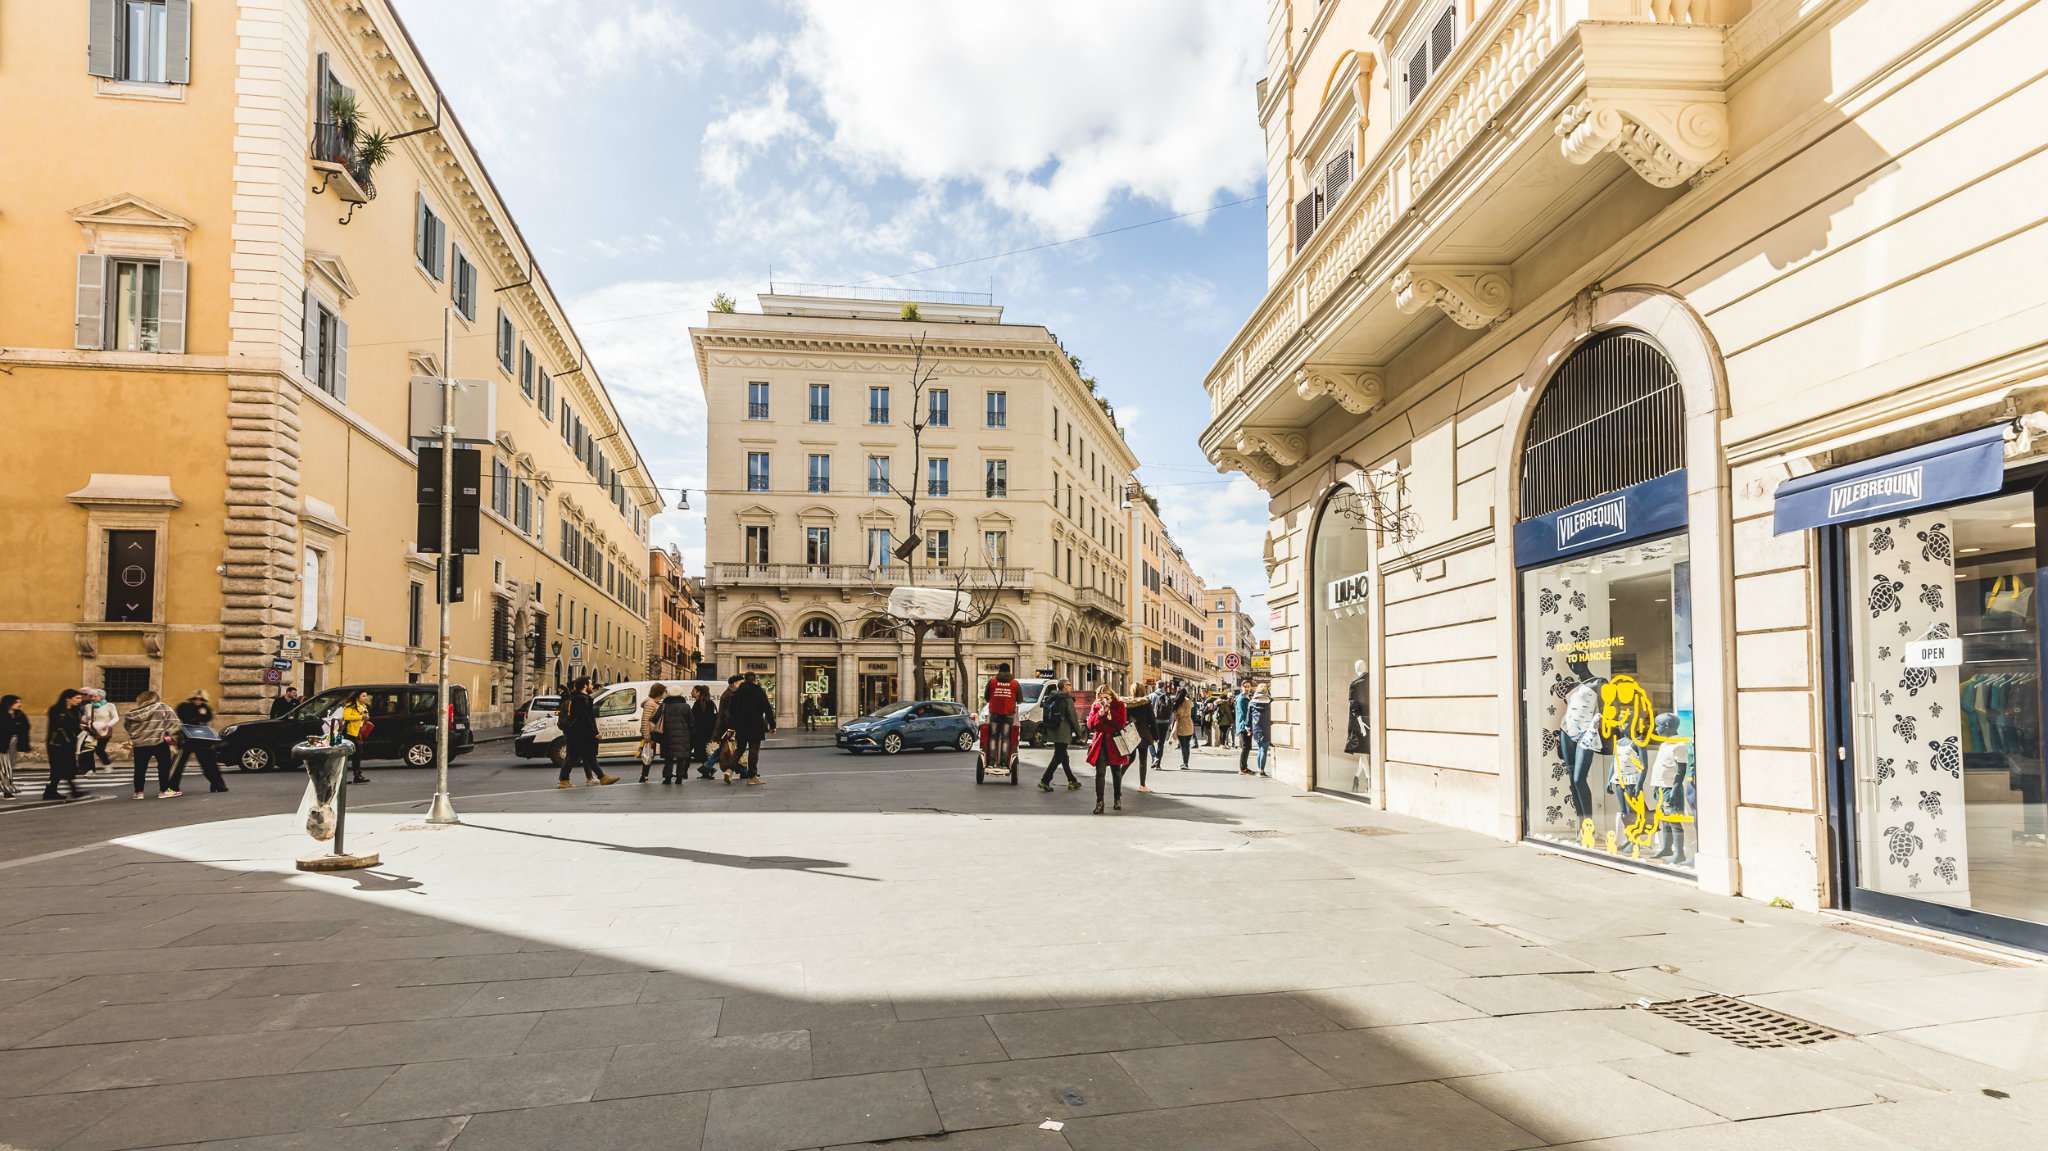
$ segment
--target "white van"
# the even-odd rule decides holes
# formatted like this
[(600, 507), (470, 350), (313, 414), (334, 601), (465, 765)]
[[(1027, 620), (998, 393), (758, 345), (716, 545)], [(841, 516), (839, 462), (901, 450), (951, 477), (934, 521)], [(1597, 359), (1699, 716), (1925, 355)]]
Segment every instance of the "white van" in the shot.
[[(640, 707), (655, 682), (663, 683), (670, 695), (681, 694), (686, 700), (697, 686), (709, 688), (714, 703), (726, 685), (721, 681), (697, 680), (649, 681), (622, 682), (595, 689), (592, 694), (599, 734), (599, 758), (632, 758), (637, 752), (640, 740)], [(515, 736), (515, 754), (522, 758), (544, 758), (559, 766), (567, 755), (557, 711), (533, 714), (526, 728)]]

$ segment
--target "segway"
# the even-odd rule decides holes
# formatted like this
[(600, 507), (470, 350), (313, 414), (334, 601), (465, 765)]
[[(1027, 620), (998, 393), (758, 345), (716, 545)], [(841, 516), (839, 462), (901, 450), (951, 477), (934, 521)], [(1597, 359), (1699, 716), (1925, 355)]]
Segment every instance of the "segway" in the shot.
[(1017, 741), (1018, 725), (1013, 721), (1009, 726), (1004, 749), (991, 750), (991, 721), (984, 720), (980, 723), (975, 774), (977, 785), (984, 783), (991, 774), (1002, 775), (1007, 773), (1009, 785), (1016, 786), (1020, 777)]

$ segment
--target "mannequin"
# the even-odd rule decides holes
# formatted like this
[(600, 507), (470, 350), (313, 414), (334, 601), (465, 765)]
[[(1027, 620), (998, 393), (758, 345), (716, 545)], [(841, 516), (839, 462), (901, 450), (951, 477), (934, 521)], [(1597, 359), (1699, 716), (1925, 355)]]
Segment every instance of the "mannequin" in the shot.
[(1349, 685), (1349, 705), (1344, 750), (1346, 754), (1363, 755), (1370, 753), (1370, 705), (1368, 663), (1360, 658), (1353, 664), (1354, 676)]
[(1583, 659), (1574, 659), (1567, 664), (1571, 675), (1579, 681), (1566, 697), (1560, 727), (1560, 755), (1568, 770), (1571, 800), (1582, 825), (1592, 818), (1592, 797), (1589, 779), (1594, 757), (1606, 750), (1601, 721), (1601, 690), (1606, 684), (1605, 677), (1593, 676)]

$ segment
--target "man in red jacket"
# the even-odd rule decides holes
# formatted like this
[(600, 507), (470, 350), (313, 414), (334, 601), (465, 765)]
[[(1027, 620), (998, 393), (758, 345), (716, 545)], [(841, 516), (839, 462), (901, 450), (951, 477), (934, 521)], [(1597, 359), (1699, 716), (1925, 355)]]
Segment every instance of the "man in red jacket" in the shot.
[(1019, 694), (1018, 682), (1012, 677), (1010, 663), (999, 663), (996, 673), (987, 684), (984, 695), (989, 714), (989, 730), (988, 743), (991, 765), (1007, 767), (1013, 754), (1016, 732), (1016, 713)]

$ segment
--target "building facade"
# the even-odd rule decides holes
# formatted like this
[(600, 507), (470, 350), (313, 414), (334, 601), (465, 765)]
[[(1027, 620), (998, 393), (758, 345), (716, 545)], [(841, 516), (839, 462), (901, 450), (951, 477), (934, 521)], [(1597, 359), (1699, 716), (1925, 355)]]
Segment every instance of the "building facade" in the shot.
[(1200, 581), (1179, 545), (1174, 542), (1158, 512), (1155, 498), (1139, 484), (1134, 486), (1129, 513), (1129, 532), (1138, 550), (1138, 561), (1131, 574), (1131, 596), (1138, 609), (1132, 619), (1129, 644), (1135, 684), (1171, 678), (1199, 686), (1214, 683), (1217, 675), (1207, 653), (1207, 628)]
[[(1232, 683), (1249, 672), (1256, 643), (1252, 618), (1244, 611), (1240, 594), (1230, 586), (1204, 587), (1202, 597), (1207, 615), (1208, 638), (1205, 653), (1214, 680), (1222, 685)], [(1235, 656), (1234, 666), (1225, 656)]]
[[(1118, 501), (1137, 463), (1106, 405), (1098, 401), (1049, 330), (1005, 321), (993, 303), (821, 289), (760, 295), (758, 313), (711, 313), (692, 337), (710, 412), (703, 644), (720, 675), (753, 671), (767, 682), (780, 713), (790, 716), (806, 696), (831, 720), (866, 712), (914, 692), (913, 641), (884, 617), (888, 592), (900, 585), (952, 588), (994, 603), (994, 613), (959, 637), (969, 676), (979, 682), (1005, 661), (1021, 674), (1059, 674), (1084, 687), (1124, 680), (1131, 547)], [(932, 693), (955, 699), (954, 640), (949, 632), (928, 639), (923, 655)], [(930, 382), (914, 387), (911, 368), (921, 354)], [(916, 524), (898, 493), (918, 492)]]
[[(2040, 521), (2048, 304), (2033, 141), (2048, 97), (2029, 49), (2048, 35), (2048, 8), (2029, 2), (1849, 0), (1274, 0), (1259, 111), (1269, 155), (1269, 291), (1208, 375), (1210, 459), (1254, 478), (1272, 497), (1267, 547), (1280, 770), (1303, 785), (1354, 793), (1393, 811), (1688, 875), (1708, 890), (1845, 909), (2039, 947), (2048, 944), (2048, 877), (2033, 576), (2047, 533)], [(1346, 722), (1361, 699), (1376, 721), (1362, 737)]]
[(680, 552), (672, 546), (668, 549), (652, 548), (649, 553), (650, 614), (647, 647), (649, 653), (648, 676), (659, 679), (694, 678), (699, 654), (695, 641), (697, 630), (686, 623), (695, 614), (689, 580), (684, 573), (684, 563)]
[[(386, 0), (252, 0), (138, 5), (65, 0), (0, 7), (0, 103), (10, 108), (9, 140), (37, 162), (0, 167), (0, 355), (15, 431), (0, 471), (0, 550), (29, 562), (0, 588), (0, 658), (13, 690), (39, 700), (82, 681), (129, 700), (142, 690), (214, 693), (224, 720), (261, 714), (285, 682), (312, 691), (345, 683), (431, 679), (437, 628), (434, 560), (414, 549), (417, 452), (409, 417), (410, 379), (450, 372), (495, 392), (496, 441), (484, 450), (481, 537), (453, 612), (452, 667), (480, 726), (508, 720), (514, 702), (559, 678), (564, 640), (600, 675), (639, 666), (646, 518), (659, 509), (617, 413), (470, 144)], [(383, 163), (369, 165), (343, 127), (342, 113), (391, 137)]]

